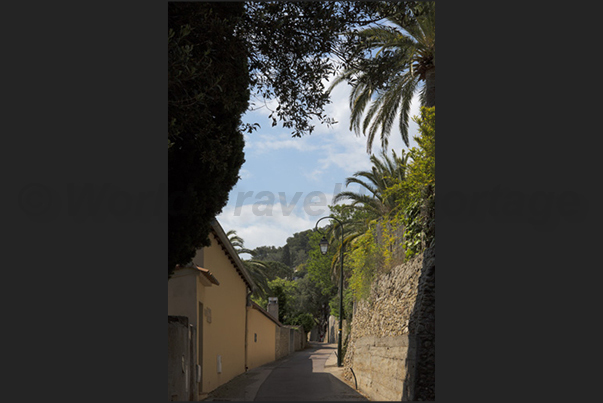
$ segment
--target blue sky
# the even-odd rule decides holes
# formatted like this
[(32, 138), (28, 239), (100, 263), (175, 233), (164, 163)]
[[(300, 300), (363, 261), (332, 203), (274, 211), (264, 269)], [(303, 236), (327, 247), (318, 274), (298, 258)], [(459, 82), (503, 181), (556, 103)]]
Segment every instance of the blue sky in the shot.
[[(308, 136), (293, 139), (289, 130), (278, 126), (272, 127), (268, 109), (264, 108), (249, 112), (243, 118), (244, 122), (260, 124), (261, 128), (250, 134), (245, 134), (245, 161), (239, 173), (241, 178), (230, 193), (228, 204), (217, 218), (225, 231), (234, 230), (245, 240), (245, 247), (252, 249), (264, 245), (283, 246), (287, 238), (298, 232), (313, 228), (320, 218), (329, 214), (327, 205), (332, 204), (333, 194), (345, 189), (345, 180), (357, 171), (370, 169), (370, 155), (366, 153), (366, 136), (359, 137), (349, 130), (349, 109), (348, 98), (350, 87), (341, 83), (331, 94), (332, 103), (326, 107), (327, 115), (336, 119), (339, 123), (330, 127), (316, 123), (314, 132)], [(392, 130), (389, 142), (388, 155), (393, 148), (397, 153), (406, 148), (398, 130)], [(416, 123), (411, 122), (409, 128), (410, 147), (417, 146), (412, 138), (418, 134)], [(414, 97), (410, 116), (416, 116), (419, 112), (418, 97)], [(379, 139), (373, 143), (373, 153), (380, 154)], [(355, 185), (346, 190), (359, 191), (359, 187)], [(274, 110), (277, 103), (267, 103)]]

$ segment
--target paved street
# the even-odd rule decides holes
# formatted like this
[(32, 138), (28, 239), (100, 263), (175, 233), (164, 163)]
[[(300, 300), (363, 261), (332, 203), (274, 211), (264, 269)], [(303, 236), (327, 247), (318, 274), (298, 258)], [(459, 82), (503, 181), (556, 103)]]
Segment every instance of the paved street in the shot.
[(336, 367), (336, 344), (310, 343), (309, 348), (294, 353), (287, 357), (251, 370), (237, 377), (209, 394), (205, 401), (367, 401), (366, 398), (340, 379), (341, 369)]

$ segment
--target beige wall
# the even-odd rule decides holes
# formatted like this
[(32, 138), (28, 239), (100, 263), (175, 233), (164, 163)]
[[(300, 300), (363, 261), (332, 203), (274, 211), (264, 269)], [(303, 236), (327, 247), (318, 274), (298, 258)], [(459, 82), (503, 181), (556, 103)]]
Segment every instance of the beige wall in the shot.
[[(251, 307), (247, 307), (248, 317), (248, 335), (247, 339), (248, 347), (248, 368), (251, 369), (265, 364), (275, 360), (275, 334), (277, 325), (273, 321), (268, 318), (261, 312)], [(257, 335), (257, 342), (255, 336), (255, 335)]]
[[(208, 319), (204, 312), (203, 335), (203, 379), (202, 392), (209, 392), (245, 371), (245, 325), (247, 285), (240, 276), (225, 252), (217, 241), (213, 234), (210, 234), (211, 246), (204, 249), (202, 267), (209, 269), (219, 282), (220, 286), (198, 287), (198, 300), (204, 304), (204, 310), (210, 309), (211, 313), (211, 324)], [(221, 356), (222, 366), (222, 373), (217, 373), (217, 364), (218, 356)]]
[[(168, 283), (168, 316), (185, 316), (189, 318), (189, 323), (199, 330), (197, 340), (197, 356), (202, 358), (202, 383), (198, 393), (208, 393), (245, 371), (245, 334), (247, 285), (238, 273), (235, 267), (212, 233), (210, 234), (211, 246), (203, 249), (203, 254), (199, 253), (192, 262), (211, 271), (218, 281), (219, 285), (204, 286), (201, 281), (199, 271), (195, 269), (178, 269)], [(222, 358), (222, 373), (217, 372), (218, 355)], [(199, 311), (199, 303), (203, 304), (203, 312)], [(200, 314), (203, 321), (200, 327), (199, 320)], [(203, 344), (199, 351), (199, 342)]]
[(186, 316), (191, 324), (197, 328), (197, 310), (194, 303), (197, 297), (198, 279), (198, 271), (193, 269), (182, 269), (176, 271), (172, 277), (168, 282), (168, 316)]

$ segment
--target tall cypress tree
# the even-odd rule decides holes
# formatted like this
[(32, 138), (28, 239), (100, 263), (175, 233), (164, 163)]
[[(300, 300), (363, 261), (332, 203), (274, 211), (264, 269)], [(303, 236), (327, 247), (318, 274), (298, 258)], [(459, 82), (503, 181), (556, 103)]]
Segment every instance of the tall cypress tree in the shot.
[(283, 263), (289, 267), (291, 268), (292, 264), (290, 250), (288, 243), (283, 248), (282, 263)]
[(177, 264), (185, 264), (192, 260), (197, 248), (209, 245), (209, 234), (214, 217), (221, 212), (228, 199), (228, 193), (237, 182), (239, 170), (244, 161), (244, 140), (241, 131), (241, 117), (248, 107), (250, 82), (245, 49), (241, 40), (235, 34), (235, 28), (242, 18), (244, 10), (243, 3), (212, 3), (208, 2), (188, 3), (170, 2), (168, 6), (169, 41), (168, 46), (168, 174), (169, 181), (168, 244), (168, 279)]

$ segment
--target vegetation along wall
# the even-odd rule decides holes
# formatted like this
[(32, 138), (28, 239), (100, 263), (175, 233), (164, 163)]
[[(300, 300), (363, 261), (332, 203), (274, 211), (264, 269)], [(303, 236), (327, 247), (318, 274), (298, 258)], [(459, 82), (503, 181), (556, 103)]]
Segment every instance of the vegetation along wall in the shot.
[(358, 388), (373, 400), (380, 401), (396, 401), (435, 400), (435, 245), (422, 253), (417, 255), (405, 263), (378, 277), (371, 287), (370, 296), (356, 305), (349, 342), (344, 362), (345, 369), (344, 376), (353, 383), (352, 367), (358, 383)]

